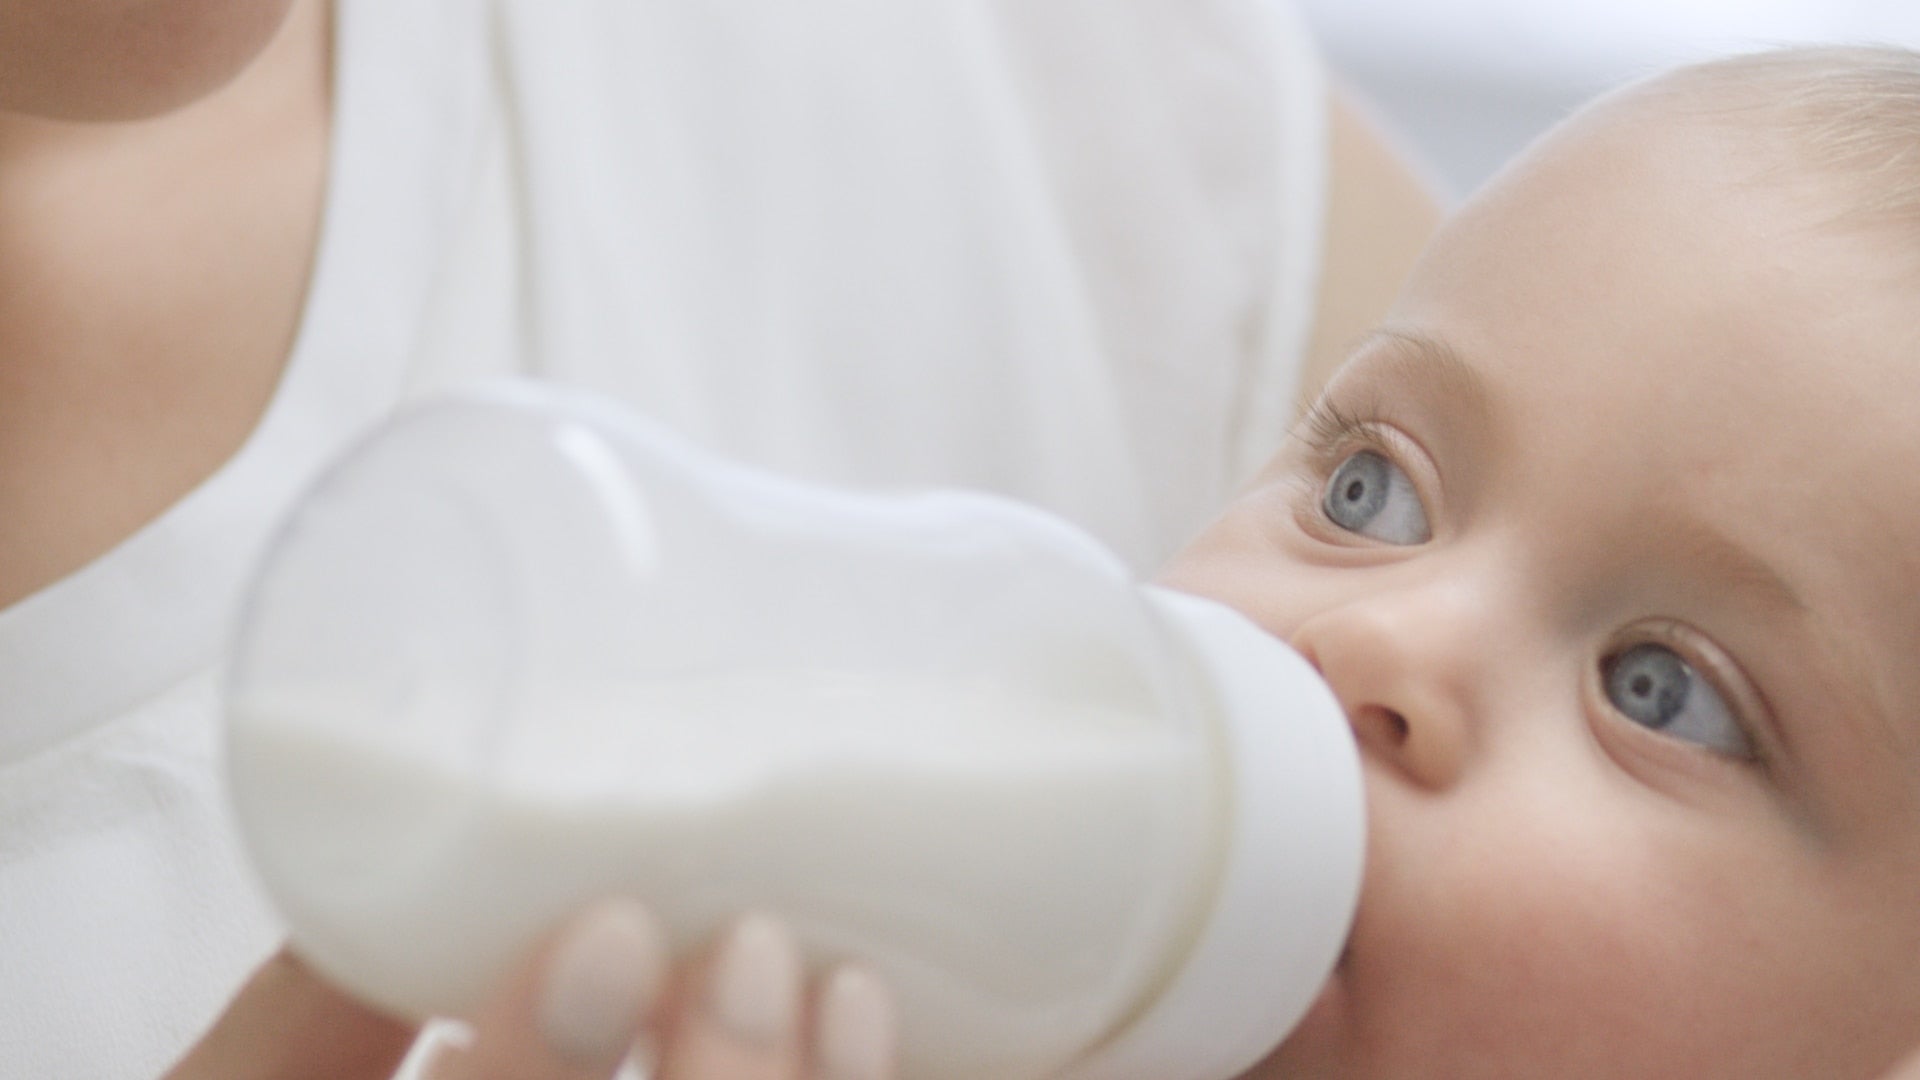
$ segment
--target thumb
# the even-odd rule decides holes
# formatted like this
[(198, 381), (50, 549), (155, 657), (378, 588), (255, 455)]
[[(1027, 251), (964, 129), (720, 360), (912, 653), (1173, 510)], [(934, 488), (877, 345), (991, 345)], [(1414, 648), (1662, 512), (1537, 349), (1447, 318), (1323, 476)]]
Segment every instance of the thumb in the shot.
[(284, 947), (255, 971), (211, 1029), (162, 1080), (386, 1080), (395, 1072), (416, 1035), (414, 1027), (379, 1013), (333, 988)]

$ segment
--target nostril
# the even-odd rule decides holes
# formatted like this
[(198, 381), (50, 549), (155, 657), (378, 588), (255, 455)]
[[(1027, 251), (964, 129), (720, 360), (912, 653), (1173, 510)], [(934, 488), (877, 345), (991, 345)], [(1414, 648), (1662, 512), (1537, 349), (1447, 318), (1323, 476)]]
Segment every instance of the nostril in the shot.
[(1370, 744), (1379, 750), (1397, 750), (1404, 746), (1409, 736), (1410, 728), (1407, 719), (1396, 711), (1377, 705), (1361, 706), (1353, 715), (1352, 722), (1357, 736), (1363, 744)]

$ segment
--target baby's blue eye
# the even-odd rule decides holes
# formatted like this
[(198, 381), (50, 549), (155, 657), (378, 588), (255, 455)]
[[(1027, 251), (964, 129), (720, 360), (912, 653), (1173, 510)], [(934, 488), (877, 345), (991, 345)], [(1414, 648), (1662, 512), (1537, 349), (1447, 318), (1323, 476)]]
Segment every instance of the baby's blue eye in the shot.
[(1716, 690), (1671, 648), (1657, 643), (1644, 643), (1630, 648), (1608, 659), (1603, 666), (1605, 691), (1612, 705), (1630, 720), (1653, 731), (1695, 743), (1716, 752), (1738, 758), (1751, 758), (1754, 752), (1746, 734)]
[(1430, 539), (1430, 530), (1416, 490), (1406, 474), (1384, 456), (1372, 450), (1361, 450), (1346, 458), (1330, 477), (1322, 497), (1322, 508), (1327, 518), (1345, 530), (1393, 544), (1406, 545), (1420, 544)]

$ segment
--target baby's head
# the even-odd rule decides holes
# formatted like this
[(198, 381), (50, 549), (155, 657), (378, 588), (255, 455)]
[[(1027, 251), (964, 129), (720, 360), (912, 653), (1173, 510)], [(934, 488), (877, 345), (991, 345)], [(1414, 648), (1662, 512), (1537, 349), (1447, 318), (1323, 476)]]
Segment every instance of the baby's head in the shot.
[(1866, 1080), (1920, 1041), (1920, 59), (1899, 53), (1834, 50), (1773, 55), (1682, 71), (1612, 96), (1560, 127), (1458, 213), (1431, 244), (1382, 330), (1361, 344), (1286, 451), (1169, 570), (1169, 582), (1234, 604), (1311, 657), (1343, 700), (1364, 748), (1371, 818), (1368, 878), (1347, 955), (1309, 1020), (1253, 1077), (1682, 1078)]

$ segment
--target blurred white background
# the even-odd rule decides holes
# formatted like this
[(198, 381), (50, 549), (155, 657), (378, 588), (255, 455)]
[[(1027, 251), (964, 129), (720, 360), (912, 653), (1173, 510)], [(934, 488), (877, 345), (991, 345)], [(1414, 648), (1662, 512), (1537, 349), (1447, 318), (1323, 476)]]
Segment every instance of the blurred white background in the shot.
[(1453, 200), (1470, 190), (1541, 130), (1582, 101), (1605, 88), (1671, 64), (1788, 42), (1892, 43), (1920, 47), (1920, 0), (1367, 0), (1300, 0), (1334, 68), (1372, 110), (1400, 133), (1402, 143), (1429, 166), (1441, 191)]

